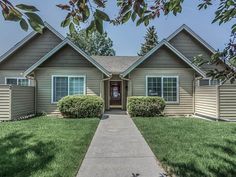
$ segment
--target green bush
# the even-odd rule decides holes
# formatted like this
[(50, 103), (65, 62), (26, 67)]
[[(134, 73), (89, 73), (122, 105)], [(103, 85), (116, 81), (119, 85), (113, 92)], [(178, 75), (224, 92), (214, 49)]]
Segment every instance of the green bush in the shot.
[(59, 110), (64, 118), (84, 118), (101, 117), (103, 110), (103, 106), (104, 104), (103, 99), (97, 96), (81, 96), (76, 95), (72, 96), (67, 96), (61, 99), (58, 103)]
[(137, 116), (144, 117), (153, 117), (162, 115), (163, 112), (165, 107), (165, 102), (163, 98), (159, 97), (148, 97), (140, 96), (138, 97), (128, 97), (128, 106), (127, 104), (128, 112), (131, 117), (139, 117)]

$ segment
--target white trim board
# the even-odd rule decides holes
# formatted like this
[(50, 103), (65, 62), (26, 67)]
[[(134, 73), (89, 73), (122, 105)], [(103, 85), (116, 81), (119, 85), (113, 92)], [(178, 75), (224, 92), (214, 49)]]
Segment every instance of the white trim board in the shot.
[[(24, 38), (10, 49), (5, 53), (1, 56), (0, 57), (0, 63), (6, 59), (7, 58), (14, 53), (26, 43), (29, 41), (38, 34), (40, 34), (34, 31), (33, 31), (30, 33)], [(66, 38), (57, 31), (50, 25), (46, 22), (44, 22), (45, 26), (45, 28), (47, 28), (52, 32), (58, 37), (62, 40), (63, 40)]]
[(198, 73), (203, 77), (205, 78), (206, 77), (206, 73), (199, 68), (199, 67), (195, 65), (187, 58), (180, 52), (167, 41), (168, 40), (163, 39), (160, 43), (145, 55), (138, 60), (131, 66), (125, 71), (120, 75), (123, 77), (125, 77), (127, 75), (140, 64), (148, 58), (155, 52), (163, 46), (165, 45), (168, 48), (173, 52), (186, 63)]
[(49, 52), (45, 55), (37, 62), (25, 71), (23, 75), (26, 76), (33, 72), (36, 68), (49, 58), (66, 45), (68, 44), (69, 45), (84, 57), (95, 66), (102, 72), (106, 75), (109, 76), (112, 74), (110, 73), (98, 63), (91, 57), (89, 56), (84, 52), (76, 45), (71, 41), (67, 38), (65, 38), (62, 42), (55, 47)]

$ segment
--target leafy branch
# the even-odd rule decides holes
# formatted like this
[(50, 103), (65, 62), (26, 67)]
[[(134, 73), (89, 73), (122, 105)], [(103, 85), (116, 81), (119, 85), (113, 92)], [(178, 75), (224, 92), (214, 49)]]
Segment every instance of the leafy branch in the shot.
[(4, 18), (6, 21), (10, 21), (19, 22), (20, 25), (23, 30), (27, 31), (29, 27), (30, 24), (31, 28), (40, 33), (42, 33), (43, 27), (44, 29), (44, 24), (41, 18), (40, 17), (36, 12), (40, 11), (35, 7), (30, 5), (22, 4), (18, 4), (14, 6), (10, 1), (6, 0), (0, 0), (0, 5), (2, 9), (2, 14)]

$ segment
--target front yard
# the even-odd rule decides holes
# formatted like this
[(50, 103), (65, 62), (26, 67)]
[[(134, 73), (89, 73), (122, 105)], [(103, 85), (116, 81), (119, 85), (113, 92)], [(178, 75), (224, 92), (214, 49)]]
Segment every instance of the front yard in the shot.
[(62, 119), (51, 117), (41, 117), (24, 121), (0, 123), (0, 176), (8, 177), (12, 176), (17, 177), (42, 177), (46, 176), (55, 177), (70, 177), (75, 176), (83, 159), (89, 145), (97, 127), (99, 119)]
[(224, 177), (222, 176), (232, 177), (236, 177), (236, 123), (211, 122), (197, 119), (185, 118), (134, 118), (134, 121), (158, 159), (166, 170), (171, 174), (175, 174), (182, 177)]

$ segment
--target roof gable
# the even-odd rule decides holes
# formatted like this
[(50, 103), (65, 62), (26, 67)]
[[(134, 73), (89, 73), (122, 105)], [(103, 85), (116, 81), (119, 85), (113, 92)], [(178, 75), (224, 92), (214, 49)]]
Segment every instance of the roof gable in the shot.
[(37, 62), (29, 68), (24, 72), (24, 76), (26, 76), (33, 72), (33, 71), (48, 59), (60, 50), (65, 46), (68, 45), (78, 52), (80, 54), (91, 63), (95, 66), (102, 72), (106, 75), (109, 76), (111, 75), (111, 73), (107, 71), (107, 70), (91, 57), (89, 56), (84, 52), (76, 45), (71, 41), (67, 38), (66, 38), (59, 44), (49, 52), (45, 55)]
[(207, 49), (211, 52), (214, 53), (217, 51), (211, 46), (202, 38), (190, 28), (188, 26), (184, 24), (185, 25), (183, 25), (176, 30), (175, 32), (170, 35), (167, 39), (168, 43), (171, 40), (182, 31), (186, 31), (188, 33), (195, 39), (200, 43)]
[[(16, 52), (20, 49), (27, 43), (32, 39), (38, 35), (40, 33), (38, 33), (34, 31), (33, 31), (29, 34), (19, 42), (10, 49), (5, 53), (1, 56), (0, 57), (0, 63), (1, 63), (5, 60), (10, 56)], [(55, 35), (62, 40), (64, 40), (64, 37), (58, 32), (50, 25), (46, 22), (44, 22), (45, 26), (45, 28), (52, 32)]]
[(155, 52), (161, 48), (163, 46), (165, 46), (173, 52), (181, 59), (203, 77), (206, 77), (205, 73), (198, 67), (195, 65), (181, 53), (175, 48), (167, 41), (166, 40), (162, 40), (160, 43), (145, 55), (138, 60), (124, 72), (120, 75), (123, 77), (124, 77), (128, 74), (134, 69), (142, 63), (147, 59)]

